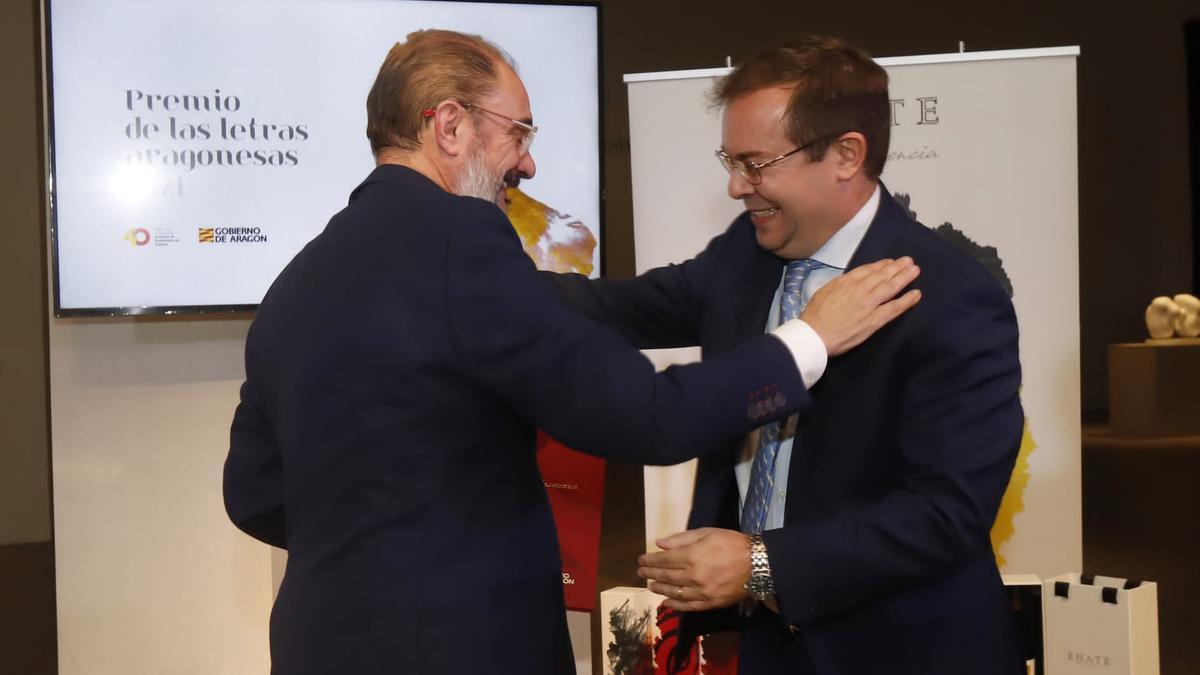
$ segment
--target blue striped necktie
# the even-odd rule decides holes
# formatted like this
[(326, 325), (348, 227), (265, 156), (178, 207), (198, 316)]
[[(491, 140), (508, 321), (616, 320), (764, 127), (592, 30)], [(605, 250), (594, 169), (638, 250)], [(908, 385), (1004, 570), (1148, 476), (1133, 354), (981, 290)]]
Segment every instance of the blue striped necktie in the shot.
[[(772, 495), (775, 461), (780, 443), (782, 420), (777, 420), (760, 427), (757, 447), (753, 460), (747, 492), (743, 505), (741, 520), (741, 531), (750, 534), (761, 533), (764, 529)], [(810, 273), (825, 265), (813, 259), (803, 259), (789, 262), (785, 272), (780, 303), (780, 324), (799, 316), (805, 305), (802, 295), (803, 286)]]

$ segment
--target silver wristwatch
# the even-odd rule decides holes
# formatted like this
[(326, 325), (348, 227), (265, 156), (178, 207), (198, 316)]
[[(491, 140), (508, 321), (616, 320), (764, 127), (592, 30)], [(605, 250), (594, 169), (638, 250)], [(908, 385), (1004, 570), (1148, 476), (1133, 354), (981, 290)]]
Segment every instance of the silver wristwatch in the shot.
[(750, 551), (751, 573), (745, 587), (756, 601), (764, 601), (774, 595), (775, 589), (765, 542), (761, 534), (751, 534), (749, 537), (751, 546)]

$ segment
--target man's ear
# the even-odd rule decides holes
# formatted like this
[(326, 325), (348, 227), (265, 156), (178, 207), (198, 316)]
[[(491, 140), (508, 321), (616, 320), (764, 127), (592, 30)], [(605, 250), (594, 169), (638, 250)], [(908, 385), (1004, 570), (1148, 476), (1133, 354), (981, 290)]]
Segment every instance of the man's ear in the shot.
[(841, 135), (832, 144), (829, 151), (835, 154), (837, 180), (844, 181), (849, 180), (861, 173), (866, 160), (867, 142), (863, 133), (852, 131)]
[(439, 150), (443, 153), (452, 157), (456, 157), (464, 152), (468, 142), (471, 130), (466, 127), (466, 110), (455, 101), (447, 100), (438, 104), (432, 111), (430, 129)]

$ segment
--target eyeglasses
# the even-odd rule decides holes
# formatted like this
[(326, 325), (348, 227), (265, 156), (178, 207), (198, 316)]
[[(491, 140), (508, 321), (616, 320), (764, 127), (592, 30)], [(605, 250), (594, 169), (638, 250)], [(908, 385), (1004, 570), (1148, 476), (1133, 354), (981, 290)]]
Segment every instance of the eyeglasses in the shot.
[(716, 156), (724, 168), (731, 173), (735, 172), (752, 185), (759, 185), (762, 181), (762, 170), (774, 165), (795, 154), (823, 142), (827, 141), (840, 135), (840, 133), (827, 135), (796, 147), (790, 151), (762, 163), (730, 157), (722, 148), (715, 151)]
[(529, 149), (539, 128), (533, 125), (484, 108), (474, 104), (460, 101), (460, 105), (467, 110), (475, 110), (489, 114), (508, 122), (514, 127), (514, 135), (517, 139), (519, 144), (520, 154), (524, 155)]

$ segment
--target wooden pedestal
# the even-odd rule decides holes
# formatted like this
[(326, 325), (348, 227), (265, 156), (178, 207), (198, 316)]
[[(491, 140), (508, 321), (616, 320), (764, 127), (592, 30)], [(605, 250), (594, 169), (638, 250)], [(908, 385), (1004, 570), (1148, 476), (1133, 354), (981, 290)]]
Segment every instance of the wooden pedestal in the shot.
[(1175, 339), (1109, 345), (1109, 403), (1111, 432), (1118, 436), (1175, 436), (1200, 435), (1200, 339)]

